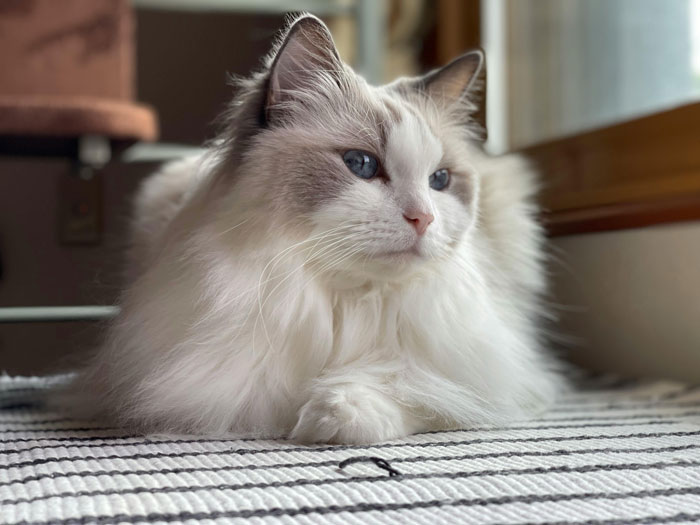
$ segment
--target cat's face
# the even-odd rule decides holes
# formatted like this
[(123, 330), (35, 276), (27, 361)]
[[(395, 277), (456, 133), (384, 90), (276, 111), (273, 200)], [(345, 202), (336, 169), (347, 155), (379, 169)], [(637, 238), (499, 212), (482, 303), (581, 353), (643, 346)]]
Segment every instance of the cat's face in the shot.
[[(474, 221), (478, 183), (460, 141), (450, 141), (437, 115), (431, 115), (426, 106), (422, 108), (397, 94), (396, 89), (374, 89), (365, 87), (368, 97), (362, 115), (380, 115), (373, 118), (360, 120), (350, 133), (341, 125), (334, 136), (342, 141), (335, 144), (330, 143), (309, 152), (314, 161), (327, 166), (321, 176), (332, 180), (324, 195), (321, 191), (309, 199), (312, 219), (322, 232), (335, 228), (345, 233), (348, 249), (356, 247), (358, 252), (374, 263), (414, 263), (447, 255)], [(338, 119), (348, 118), (341, 114)]]
[(296, 22), (270, 66), (266, 105), (266, 129), (254, 139), (248, 158), (267, 159), (264, 164), (266, 189), (275, 206), (290, 222), (309, 225), (308, 239), (316, 245), (310, 256), (329, 268), (351, 268), (371, 272), (384, 272), (448, 256), (476, 219), (478, 179), (469, 161), (468, 131), (465, 126), (467, 103), (462, 99), (481, 65), (481, 53), (466, 55), (443, 70), (421, 79), (406, 79), (378, 88), (370, 86), (340, 62), (327, 29), (316, 18), (305, 18)]

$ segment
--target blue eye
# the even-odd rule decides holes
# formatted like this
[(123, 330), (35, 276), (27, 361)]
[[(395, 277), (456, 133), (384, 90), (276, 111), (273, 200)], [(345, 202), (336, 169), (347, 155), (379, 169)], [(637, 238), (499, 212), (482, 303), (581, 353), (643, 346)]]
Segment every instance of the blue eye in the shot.
[(343, 154), (343, 159), (349, 170), (359, 177), (365, 179), (370, 179), (374, 177), (378, 170), (379, 164), (376, 158), (365, 152), (357, 150), (349, 150)]
[(429, 184), (432, 189), (439, 191), (444, 189), (448, 185), (450, 178), (449, 174), (449, 170), (445, 169), (441, 169), (437, 171), (430, 175), (429, 180)]

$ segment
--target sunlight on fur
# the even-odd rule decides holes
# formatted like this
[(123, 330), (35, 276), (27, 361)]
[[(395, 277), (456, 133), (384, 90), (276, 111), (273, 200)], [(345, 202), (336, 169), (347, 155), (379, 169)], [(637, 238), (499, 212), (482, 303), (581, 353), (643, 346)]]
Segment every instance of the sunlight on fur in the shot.
[(421, 78), (402, 78), (387, 86), (371, 87), (340, 60), (327, 27), (315, 17), (306, 15), (292, 20), (260, 71), (239, 81), (236, 97), (223, 119), (223, 130), (204, 155), (168, 165), (144, 182), (135, 202), (127, 286), (121, 298), (122, 315), (112, 323), (103, 345), (63, 399), (85, 415), (103, 415), (137, 431), (288, 438), (303, 442), (372, 443), (424, 431), (508, 423), (545, 409), (562, 386), (557, 364), (543, 351), (541, 297), (545, 289), (542, 233), (536, 222), (532, 198), (536, 187), (531, 169), (519, 157), (488, 158), (476, 144), (473, 96), (484, 60), (481, 52), (472, 52)]

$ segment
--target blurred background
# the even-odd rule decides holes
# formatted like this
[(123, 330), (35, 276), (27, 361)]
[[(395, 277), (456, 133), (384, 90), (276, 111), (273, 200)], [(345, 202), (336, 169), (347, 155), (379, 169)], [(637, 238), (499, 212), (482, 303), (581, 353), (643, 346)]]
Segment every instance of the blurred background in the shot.
[[(487, 130), (483, 147), (495, 155), (517, 151), (529, 157), (542, 171), (542, 220), (552, 240), (552, 308), (557, 317), (552, 343), (572, 361), (596, 371), (700, 380), (700, 141), (700, 0), (0, 0), (0, 369), (12, 374), (42, 374), (65, 367), (68, 359), (95, 346), (120, 289), (120, 269), (131, 196), (140, 180), (165, 160), (192, 153), (215, 133), (214, 119), (234, 95), (228, 75), (245, 75), (258, 66), (289, 11), (310, 11), (328, 22), (342, 56), (374, 84), (441, 66), (471, 47), (483, 47), (487, 56), (487, 72), (478, 117)], [(34, 306), (86, 308), (27, 310)]]

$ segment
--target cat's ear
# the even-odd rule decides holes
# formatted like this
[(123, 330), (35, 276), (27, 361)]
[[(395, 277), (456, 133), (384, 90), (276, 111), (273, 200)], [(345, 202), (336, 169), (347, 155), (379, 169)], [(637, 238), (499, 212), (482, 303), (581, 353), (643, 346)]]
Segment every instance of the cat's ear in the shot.
[(274, 106), (294, 98), (294, 93), (313, 90), (322, 74), (327, 72), (332, 76), (336, 75), (341, 67), (341, 62), (330, 32), (326, 25), (319, 19), (311, 15), (305, 15), (293, 22), (288, 31), (271, 63), (266, 102), (266, 114)]
[(442, 68), (432, 71), (417, 80), (417, 87), (424, 92), (431, 98), (445, 107), (451, 106), (463, 99), (473, 90), (483, 70), (485, 62), (483, 50), (477, 49), (466, 53), (455, 59)]

